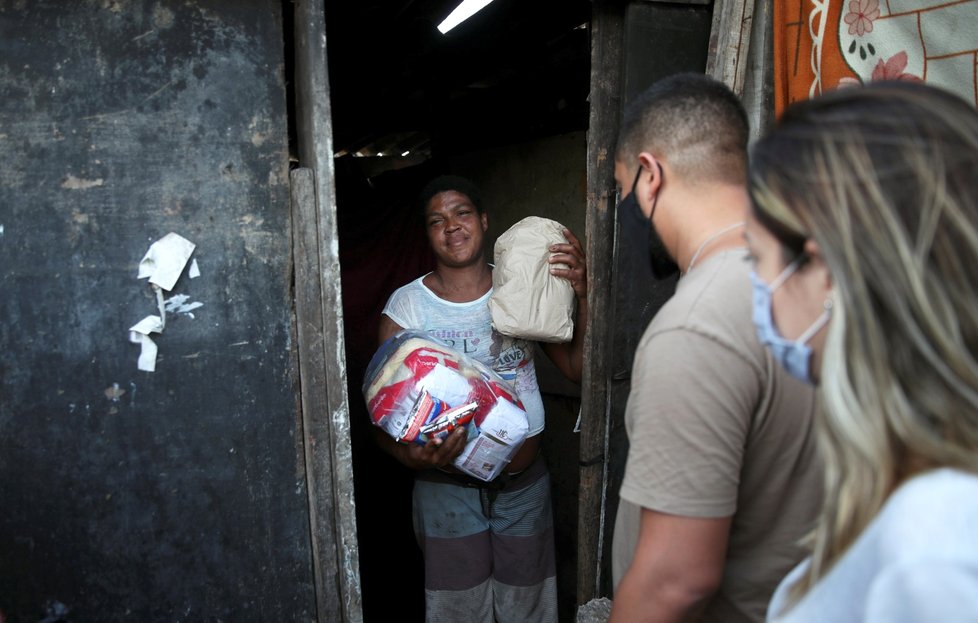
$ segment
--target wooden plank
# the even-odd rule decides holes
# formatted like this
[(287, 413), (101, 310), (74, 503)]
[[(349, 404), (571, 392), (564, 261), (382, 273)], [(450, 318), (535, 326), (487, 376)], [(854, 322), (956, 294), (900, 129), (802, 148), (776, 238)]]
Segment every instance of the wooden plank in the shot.
[[(311, 169), (314, 181), (315, 221), (308, 224), (318, 239), (318, 271), (311, 279), (319, 281), (323, 355), (322, 369), (312, 371), (314, 383), (325, 383), (324, 402), (309, 405), (315, 410), (305, 414), (312, 428), (306, 430), (306, 447), (312, 454), (307, 459), (313, 535), (318, 597), (320, 601), (319, 621), (362, 622), (362, 600), (360, 588), (346, 368), (332, 149), (332, 134), (326, 51), (324, 0), (296, 0), (294, 13), (297, 138), (300, 165)], [(340, 601), (342, 619), (338, 618), (330, 611), (336, 597)], [(328, 583), (334, 569), (338, 586)], [(304, 383), (303, 393), (310, 388)]]
[(590, 103), (587, 160), (586, 251), (589, 271), (588, 326), (584, 346), (586, 363), (583, 375), (581, 402), (580, 475), (580, 497), (578, 517), (578, 574), (577, 603), (581, 605), (600, 595), (605, 503), (606, 458), (608, 423), (608, 394), (609, 346), (611, 342), (612, 276), (615, 220), (614, 148), (617, 138), (621, 105), (622, 75), (623, 6), (615, 2), (594, 1), (592, 9)]
[(739, 96), (743, 95), (745, 77), (748, 63), (754, 0), (716, 0), (714, 5), (713, 22), (710, 39), (706, 73), (728, 85)]
[(305, 467), (309, 492), (308, 499), (317, 607), (317, 620), (340, 620), (343, 607), (339, 600), (340, 579), (337, 573), (338, 566), (322, 563), (335, 557), (336, 541), (332, 527), (333, 497), (331, 493), (333, 474), (330, 452), (331, 433), (327, 418), (320, 416), (328, 411), (326, 385), (320, 381), (326, 373), (321, 290), (319, 279), (319, 248), (316, 223), (315, 185), (312, 170), (301, 167), (290, 172), (292, 202), (292, 245), (295, 281), (295, 307), (301, 416)]
[(748, 67), (743, 96), (743, 100), (749, 119), (751, 130), (751, 139), (755, 140), (764, 134), (774, 120), (773, 55), (773, 0), (755, 0), (752, 24), (751, 43), (748, 55)]

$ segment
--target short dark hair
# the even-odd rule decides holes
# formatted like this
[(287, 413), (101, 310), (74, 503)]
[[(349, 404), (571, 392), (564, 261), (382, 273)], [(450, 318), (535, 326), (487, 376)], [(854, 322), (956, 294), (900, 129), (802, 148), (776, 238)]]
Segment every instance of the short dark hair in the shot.
[(481, 192), (475, 184), (466, 178), (453, 175), (442, 175), (431, 180), (420, 193), (418, 205), (420, 215), (423, 219), (429, 203), (433, 197), (442, 192), (453, 191), (466, 195), (472, 203), (479, 214), (485, 213), (482, 202)]
[(644, 151), (658, 151), (661, 156), (669, 158), (680, 174), (691, 179), (715, 180), (731, 183), (745, 183), (746, 176), (749, 123), (742, 103), (726, 84), (703, 74), (682, 73), (672, 75), (654, 83), (628, 105), (624, 113), (615, 158), (624, 162)]

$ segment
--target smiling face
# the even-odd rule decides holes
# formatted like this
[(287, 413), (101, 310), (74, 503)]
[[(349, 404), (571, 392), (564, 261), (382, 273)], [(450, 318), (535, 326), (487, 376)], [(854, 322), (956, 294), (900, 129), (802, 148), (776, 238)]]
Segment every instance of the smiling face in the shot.
[(431, 247), (435, 254), (439, 264), (453, 268), (462, 267), (485, 261), (483, 251), (484, 235), (488, 228), (488, 219), (486, 213), (480, 213), (470, 199), (464, 194), (454, 191), (445, 191), (437, 194), (429, 201), (425, 211), (425, 226)]

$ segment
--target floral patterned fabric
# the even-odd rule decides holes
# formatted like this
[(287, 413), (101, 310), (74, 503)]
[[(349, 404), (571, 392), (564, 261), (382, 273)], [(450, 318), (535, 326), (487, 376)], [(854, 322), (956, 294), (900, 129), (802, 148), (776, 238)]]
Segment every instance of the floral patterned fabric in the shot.
[(774, 0), (775, 80), (775, 110), (778, 115), (792, 102), (808, 98), (836, 88), (883, 79), (925, 81), (956, 93), (972, 103), (978, 103), (978, 0)]

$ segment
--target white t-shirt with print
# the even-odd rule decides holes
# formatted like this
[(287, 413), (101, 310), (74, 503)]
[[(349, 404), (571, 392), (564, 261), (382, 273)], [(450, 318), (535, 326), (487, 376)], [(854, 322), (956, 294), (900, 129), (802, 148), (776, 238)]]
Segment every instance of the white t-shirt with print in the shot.
[(404, 329), (421, 330), (452, 345), (455, 349), (485, 364), (514, 386), (527, 413), (529, 425), (528, 437), (544, 431), (544, 409), (536, 377), (533, 359), (533, 343), (503, 335), (493, 330), (488, 302), (493, 289), (472, 302), (458, 303), (443, 300), (422, 283), (426, 275), (398, 288), (390, 297), (382, 312)]

